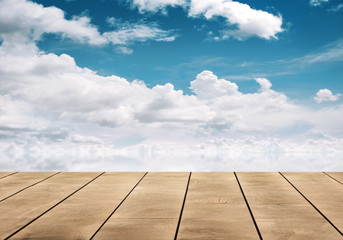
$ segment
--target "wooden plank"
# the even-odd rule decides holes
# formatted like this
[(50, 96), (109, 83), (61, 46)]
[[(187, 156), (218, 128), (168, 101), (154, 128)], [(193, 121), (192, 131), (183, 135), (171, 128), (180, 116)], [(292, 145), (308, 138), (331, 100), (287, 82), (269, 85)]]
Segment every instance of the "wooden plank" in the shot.
[(8, 199), (0, 203), (0, 239), (3, 239), (11, 234), (45, 212), (78, 189), (100, 174), (98, 173), (60, 173), (51, 178)]
[(189, 173), (148, 173), (139, 185), (135, 189), (95, 236), (94, 239), (113, 239), (113, 235), (116, 239), (156, 239), (160, 240), (165, 239), (173, 239), (175, 234), (181, 210), (188, 181)]
[(329, 178), (322, 173), (312, 173), (308, 172), (306, 173), (282, 173), (313, 205), (317, 208), (343, 233), (343, 186)]
[(13, 172), (0, 172), (0, 179), (6, 178), (7, 177), (15, 173)]
[(1, 181), (0, 182), (0, 201), (1, 201), (5, 198), (23, 189), (44, 179), (56, 173), (46, 172), (21, 172), (16, 174), (9, 178), (6, 178)]
[(12, 237), (11, 239), (38, 239), (44, 236), (45, 239), (90, 239), (92, 236), (111, 213), (119, 204), (140, 179), (143, 177), (144, 173), (106, 173), (100, 177), (77, 193), (66, 200), (33, 223)]
[(238, 177), (260, 231), (264, 240), (285, 239), (326, 239), (331, 240), (343, 238), (338, 231), (332, 227), (330, 223), (328, 222), (278, 173), (237, 173)]
[(340, 183), (343, 184), (343, 172), (326, 172), (324, 173), (328, 175), (332, 178), (333, 178)]
[(244, 199), (236, 179), (233, 173), (192, 173), (189, 188), (183, 213), (180, 227), (177, 239), (259, 239), (258, 235)]

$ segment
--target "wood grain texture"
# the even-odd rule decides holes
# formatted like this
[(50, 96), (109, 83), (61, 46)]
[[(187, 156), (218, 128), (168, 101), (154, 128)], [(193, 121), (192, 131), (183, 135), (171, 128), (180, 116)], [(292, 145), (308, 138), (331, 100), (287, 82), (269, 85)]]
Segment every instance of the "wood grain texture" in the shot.
[(343, 231), (343, 186), (329, 178), (322, 173), (282, 173), (302, 194), (324, 214), (342, 233)]
[(341, 183), (342, 185), (343, 183), (343, 172), (324, 172), (333, 178), (337, 181)]
[(39, 239), (42, 235), (47, 239), (90, 239), (96, 231), (111, 213), (125, 197), (138, 181), (143, 177), (144, 173), (106, 173), (66, 200), (33, 223), (12, 237), (12, 239)]
[(14, 173), (15, 172), (0, 172), (0, 180), (3, 179), (8, 176)]
[(156, 239), (160, 240), (165, 239), (173, 239), (175, 234), (189, 176), (189, 173), (148, 173), (146, 176), (130, 195), (94, 237), (94, 239)]
[(258, 235), (238, 184), (233, 173), (193, 173), (191, 179), (178, 235), (178, 239), (259, 239)]
[[(242, 192), (233, 173), (193, 173), (188, 184), (190, 173), (148, 173), (143, 179), (144, 173), (59, 173), (0, 202), (0, 240), (10, 235), (12, 239), (90, 239), (93, 235), (95, 239), (174, 239), (178, 228), (177, 239), (259, 239), (257, 228), (264, 240), (285, 239), (319, 239), (330, 240), (343, 239), (341, 234), (343, 214), (342, 193), (343, 185), (323, 173), (237, 173)], [(11, 191), (43, 178), (45, 173), (17, 173), (0, 180), (0, 192)], [(339, 179), (342, 173), (328, 173)], [(248, 205), (252, 211), (250, 216)], [(255, 229), (253, 218), (257, 224)], [(187, 185), (188, 189), (185, 200)]]
[(35, 172), (37, 173), (29, 172), (20, 172), (18, 173), (13, 175), (13, 176), (5, 178), (1, 181), (0, 182), (0, 201), (5, 198), (27, 187), (40, 181), (49, 176), (53, 175), (55, 173), (47, 172)]
[(98, 173), (60, 173), (51, 178), (24, 191), (0, 203), (0, 238), (2, 239), (8, 236), (34, 219), (75, 191), (100, 174)]
[(328, 239), (328, 240), (343, 239), (338, 231), (332, 227), (330, 223), (325, 220), (279, 173), (237, 173), (238, 177), (264, 240), (285, 239)]

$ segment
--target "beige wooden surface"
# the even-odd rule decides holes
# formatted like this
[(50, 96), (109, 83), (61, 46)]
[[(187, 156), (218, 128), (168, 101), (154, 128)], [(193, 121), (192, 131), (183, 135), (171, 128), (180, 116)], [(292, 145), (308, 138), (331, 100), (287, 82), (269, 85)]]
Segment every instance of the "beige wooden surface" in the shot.
[(47, 172), (41, 172), (37, 173), (27, 172), (20, 172), (12, 176), (4, 178), (0, 183), (0, 201), (5, 198), (23, 189), (24, 188), (36, 183), (40, 181), (49, 176), (53, 175), (55, 173)]
[(343, 231), (343, 186), (329, 178), (323, 173), (282, 173), (301, 193), (305, 195), (307, 199), (319, 209), (342, 233)]
[(98, 173), (60, 173), (49, 179), (12, 197), (0, 203), (0, 240), (11, 234), (53, 206), (100, 174)]
[(144, 173), (105, 173), (83, 189), (50, 211), (14, 236), (13, 239), (39, 239), (42, 235), (47, 239), (90, 239), (92, 236), (111, 213), (119, 204), (140, 179), (143, 177)]
[(237, 173), (238, 177), (253, 213), (261, 233), (264, 240), (287, 239), (318, 239), (329, 240), (342, 239), (341, 234), (330, 225), (299, 193), (278, 173)]
[(9, 175), (13, 174), (13, 172), (0, 172), (0, 179), (2, 179), (8, 176)]
[(233, 173), (192, 173), (192, 175), (188, 191), (186, 202), (183, 213), (180, 228), (177, 239), (259, 239), (258, 235), (236, 179)]
[(332, 177), (338, 181), (343, 184), (343, 172), (324, 172), (327, 174)]
[(113, 215), (105, 224), (96, 235), (94, 239), (115, 239), (130, 239), (156, 239), (160, 240), (165, 239), (173, 239), (175, 234), (188, 180), (189, 173), (148, 173), (146, 176)]
[[(149, 173), (142, 179), (143, 173), (58, 173), (58, 174), (26, 189), (0, 202), (0, 240), (16, 232), (10, 239), (89, 239), (96, 233), (94, 239), (174, 239), (177, 230), (179, 239), (260, 239), (237, 181), (232, 173), (192, 173), (182, 214), (181, 213), (190, 173)], [(238, 178), (260, 232), (264, 240), (273, 239), (321, 239), (328, 240), (343, 239), (343, 235), (339, 231), (342, 227), (342, 192), (343, 186), (323, 173), (283, 173), (290, 183), (278, 173), (237, 173)], [(25, 185), (25, 178), (27, 186), (34, 179), (42, 178), (44, 173), (24, 173), (20, 175), (32, 177), (21, 178), (17, 173), (7, 178), (6, 182), (12, 178), (13, 186)], [(328, 173), (338, 178), (342, 173)], [(313, 207), (304, 197), (311, 201)], [(331, 226), (330, 221), (338, 228)], [(324, 213), (324, 218), (318, 211)], [(293, 184), (301, 194), (292, 186)]]

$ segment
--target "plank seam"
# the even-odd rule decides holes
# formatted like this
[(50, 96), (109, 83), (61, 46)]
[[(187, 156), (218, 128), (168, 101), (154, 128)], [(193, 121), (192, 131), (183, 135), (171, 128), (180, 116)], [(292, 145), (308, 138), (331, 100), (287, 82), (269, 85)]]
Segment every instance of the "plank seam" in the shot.
[(92, 236), (90, 239), (91, 240), (95, 237), (95, 236), (101, 229), (112, 216), (116, 211), (123, 203), (133, 191), (143, 179), (148, 173), (147, 171), (141, 178), (129, 192), (119, 204), (111, 213), (101, 225), (97, 230)]
[(88, 182), (84, 185), (79, 188), (57, 203), (41, 214), (35, 218), (33, 219), (29, 222), (4, 239), (5, 240), (9, 239), (10, 238), (25, 228), (38, 219), (51, 210), (57, 206), (82, 189), (98, 178), (106, 172), (103, 172), (97, 176), (93, 179)]
[(301, 191), (296, 188), (295, 185), (293, 185), (280, 171), (279, 173), (293, 188), (308, 202), (311, 206), (317, 210), (317, 212), (321, 214), (325, 219), (326, 220), (343, 236), (343, 233), (328, 219), (314, 204), (307, 198), (306, 197), (302, 192), (301, 194)]
[(180, 224), (181, 226), (181, 221), (184, 208), (185, 204), (188, 191), (190, 181), (192, 172), (190, 172), (188, 179), (187, 185), (186, 188), (184, 197), (182, 207), (181, 209), (179, 218), (176, 231), (175, 235), (174, 240), (176, 240), (178, 235)]
[(0, 202), (1, 202), (21, 192), (35, 185), (48, 179), (60, 173), (61, 172), (56, 172), (58, 173), (55, 173), (39, 181), (24, 188), (4, 198), (0, 200)]
[(252, 219), (256, 230), (260, 239), (261, 240), (263, 240), (261, 233), (259, 229), (256, 221), (253, 215), (252, 211), (250, 207), (247, 199), (245, 195), (242, 187), (239, 180), (237, 175), (235, 171), (234, 174), (236, 178), (238, 184), (244, 199), (247, 206)]
[(323, 172), (324, 174), (337, 182), (343, 185), (343, 183), (333, 177), (325, 172)]
[(0, 180), (4, 178), (8, 177), (15, 174), (19, 173), (20, 172), (15, 172), (4, 176), (0, 178)]

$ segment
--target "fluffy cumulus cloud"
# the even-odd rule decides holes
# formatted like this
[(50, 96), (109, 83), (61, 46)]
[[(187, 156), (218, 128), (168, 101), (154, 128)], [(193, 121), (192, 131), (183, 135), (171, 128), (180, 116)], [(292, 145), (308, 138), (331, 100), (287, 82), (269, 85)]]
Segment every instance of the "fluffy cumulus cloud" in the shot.
[(227, 95), (227, 96), (232, 95), (236, 95), (240, 94), (238, 91), (238, 86), (234, 83), (231, 82), (224, 79), (220, 79), (210, 71), (204, 71), (197, 75), (197, 76), (195, 80), (191, 82), (191, 87), (190, 87), (196, 94), (200, 99), (209, 99)]
[[(206, 70), (198, 74), (190, 84), (194, 94), (186, 95), (180, 90), (176, 90), (172, 84), (158, 85), (150, 88), (140, 81), (129, 81), (117, 76), (104, 77), (89, 69), (78, 67), (72, 57), (66, 54), (58, 55), (42, 52), (32, 43), (17, 44), (15, 48), (5, 40), (0, 47), (0, 121), (1, 149), (1, 169), (13, 169), (19, 164), (29, 170), (50, 170), (54, 169), (71, 170), (111, 169), (116, 170), (141, 170), (145, 169), (162, 170), (178, 170), (181, 163), (183, 170), (203, 170), (236, 169), (240, 166), (242, 170), (262, 163), (255, 160), (257, 155), (264, 156), (268, 164), (273, 164), (269, 170), (278, 169), (291, 169), (292, 163), (284, 162), (285, 156), (304, 161), (301, 166), (305, 167), (310, 166), (309, 158), (314, 159), (317, 153), (329, 156), (331, 167), (336, 167), (343, 134), (340, 120), (343, 116), (343, 105), (319, 110), (311, 110), (292, 103), (285, 94), (273, 90), (270, 81), (264, 78), (255, 79), (260, 86), (255, 93), (242, 93), (236, 84), (226, 79), (220, 79), (213, 72)], [(187, 165), (177, 161), (173, 162), (174, 158), (187, 160)], [(312, 169), (319, 169), (324, 165), (311, 165)], [(306, 154), (293, 156), (296, 152), (306, 152)], [(237, 157), (244, 162), (236, 162)]]
[(70, 20), (66, 20), (63, 11), (55, 7), (44, 7), (39, 4), (24, 0), (0, 0), (0, 36), (4, 39), (8, 39), (27, 40), (27, 38), (31, 38), (35, 40), (39, 39), (43, 33), (57, 33), (69, 38), (95, 45), (105, 44), (107, 41), (98, 31), (96, 27), (90, 24), (90, 19), (84, 16), (74, 17)]
[(242, 40), (254, 36), (266, 39), (277, 39), (277, 34), (283, 31), (282, 25), (283, 21), (281, 15), (274, 15), (265, 11), (253, 9), (247, 4), (236, 1), (228, 0), (147, 0), (133, 0), (132, 4), (137, 7), (141, 12), (148, 11), (155, 12), (161, 10), (165, 13), (168, 6), (181, 6), (188, 10), (189, 17), (203, 17), (208, 20), (215, 20), (216, 17), (221, 17), (225, 18), (227, 27), (220, 32), (220, 36), (215, 36), (214, 39), (219, 40), (227, 39), (231, 37)]
[[(25, 0), (0, 0), (0, 38), (9, 42), (22, 42), (39, 40), (44, 33), (52, 33), (61, 35), (61, 36), (92, 45), (99, 45), (108, 44), (119, 45), (117, 48), (118, 52), (126, 54), (132, 53), (132, 49), (125, 47), (125, 45), (132, 45), (135, 43), (150, 41), (175, 41), (175, 36), (172, 31), (166, 31), (159, 28), (157, 24), (135, 23), (125, 23), (118, 25), (114, 31), (100, 33), (97, 27), (91, 24), (91, 19), (86, 16), (75, 16), (70, 20), (65, 19), (64, 12), (56, 7), (45, 7), (39, 4)], [(113, 21), (116, 19), (110, 19), (109, 22)]]
[[(266, 39), (277, 38), (276, 34), (282, 32), (282, 17), (273, 15), (273, 14), (260, 10), (256, 10), (252, 8), (247, 4), (229, 0), (214, 0), (216, 1), (208, 0), (192, 0), (189, 15), (194, 17), (203, 16), (207, 19), (212, 19), (215, 17), (221, 17), (226, 18), (229, 28), (222, 30), (222, 34), (221, 39), (225, 39), (231, 37), (242, 39), (253, 36), (257, 36)], [(237, 29), (231, 27), (237, 25)]]
[(339, 99), (340, 95), (341, 94), (334, 94), (328, 89), (321, 89), (315, 94), (317, 95), (313, 98), (319, 103), (330, 101), (337, 101)]

